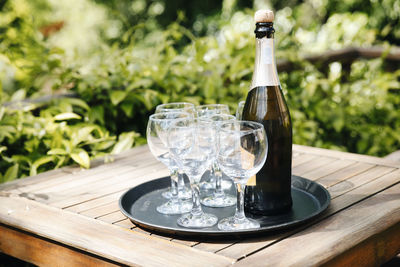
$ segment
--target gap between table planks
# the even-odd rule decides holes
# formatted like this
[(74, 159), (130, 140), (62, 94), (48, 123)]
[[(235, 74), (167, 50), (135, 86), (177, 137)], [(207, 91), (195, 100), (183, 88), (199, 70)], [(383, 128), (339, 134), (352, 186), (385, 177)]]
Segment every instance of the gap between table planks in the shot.
[[(174, 243), (132, 231), (127, 231), (120, 227), (106, 223), (30, 200), (24, 198), (4, 197), (0, 197), (0, 222), (5, 222), (11, 227), (28, 232), (41, 237), (50, 239), (68, 246), (126, 265), (185, 266), (189, 261), (194, 265), (199, 266), (203, 266), (211, 262), (217, 266), (227, 266), (235, 261), (227, 257), (194, 249), (190, 247)], [(1, 248), (6, 245), (0, 243)]]
[[(314, 178), (319, 178), (316, 175), (315, 169), (319, 169), (320, 165), (329, 164), (330, 168), (324, 168), (324, 173), (319, 175), (322, 176), (331, 173), (350, 165), (353, 166), (350, 170), (354, 170), (354, 165), (357, 166), (357, 162), (346, 160), (339, 160), (332, 158), (323, 157), (312, 155), (305, 154), (305, 155), (298, 154), (298, 163), (295, 159), (293, 163), (294, 168), (293, 170), (294, 174), (301, 174), (309, 172), (315, 176)], [(88, 215), (110, 223), (121, 221), (126, 218), (120, 213), (118, 209), (115, 209), (116, 206), (112, 204), (108, 205), (106, 204), (103, 211), (101, 207), (97, 207), (95, 211), (87, 211)], [(232, 243), (212, 244), (208, 245), (207, 243), (202, 243), (190, 241), (184, 241), (182, 242), (188, 245), (198, 245), (198, 248), (203, 249), (207, 251), (211, 251), (216, 252), (223, 249), (228, 246), (232, 246)], [(361, 168), (369, 168), (374, 165), (365, 165), (361, 164)]]
[[(370, 194), (374, 194), (392, 184), (394, 179), (398, 179), (398, 174), (395, 170), (400, 164), (372, 157), (294, 145), (293, 173), (319, 182), (328, 187), (333, 198), (331, 207), (318, 221), (334, 216), (340, 210), (359, 202)], [(117, 195), (126, 191), (130, 187), (123, 187), (137, 184), (121, 181), (118, 187), (110, 187), (119, 190), (107, 195), (107, 190), (93, 191), (89, 198), (82, 198), (78, 195), (74, 195), (65, 202), (60, 201), (60, 207), (72, 210), (76, 207), (88, 205), (86, 209), (80, 211), (84, 213), (88, 212), (100, 220), (104, 219), (122, 228), (134, 227), (124, 216), (120, 217), (113, 213), (113, 208), (115, 213), (119, 212), (111, 203)], [(201, 243), (194, 241), (188, 241), (175, 239), (171, 241), (182, 243), (189, 246), (193, 246), (198, 250), (210, 251), (219, 255), (223, 255), (237, 259), (255, 255), (274, 245), (302, 231), (308, 225), (283, 234), (248, 240), (244, 242)], [(65, 181), (65, 172), (58, 170), (50, 173), (52, 182), (46, 185), (41, 184), (41, 182), (35, 184), (33, 180), (23, 183), (25, 188), (50, 188), (62, 184), (61, 180)], [(83, 172), (74, 172), (83, 179), (91, 173), (108, 164)], [(100, 205), (106, 206), (106, 214), (101, 214), (97, 217), (95, 212), (89, 210), (93, 209), (101, 211)], [(95, 189), (100, 189), (109, 183), (101, 183), (106, 179), (99, 179), (99, 184)], [(168, 173), (161, 170), (155, 173), (152, 179), (163, 176), (161, 173)], [(145, 151), (148, 155), (148, 150), (141, 148), (139, 153), (142, 158)], [(149, 163), (149, 170), (160, 165)], [(129, 164), (129, 158), (125, 157), (124, 164)], [(110, 196), (111, 202), (102, 199)], [(356, 198), (350, 193), (360, 193)], [(139, 232), (146, 232), (138, 228), (133, 229)], [(116, 161), (113, 166), (118, 167), (118, 162)], [(89, 181), (86, 187), (91, 189)], [(134, 157), (137, 153), (129, 153)], [(44, 177), (41, 181), (46, 184)], [(84, 189), (79, 193), (85, 193)], [(375, 166), (377, 164), (385, 166)]]
[[(332, 158), (319, 157), (312, 155), (307, 155), (307, 154), (297, 158), (301, 159), (297, 165), (295, 160), (293, 170), (294, 174), (298, 174), (300, 168), (300, 174), (309, 172), (312, 174), (312, 178), (319, 178), (320, 176), (326, 178), (323, 180), (331, 180), (331, 186), (334, 179), (336, 184), (342, 181), (336, 179), (339, 177), (344, 179), (365, 171), (375, 166), (371, 164), (360, 163), (344, 159), (339, 160)], [(88, 210), (87, 215), (94, 217), (107, 222), (113, 223), (124, 220), (125, 218), (113, 204), (106, 204), (103, 209), (100, 207), (96, 207), (95, 210)], [(191, 246), (195, 245), (197, 248), (208, 251), (217, 252), (221, 251), (228, 247), (233, 246), (232, 242), (212, 243), (201, 243), (193, 241), (182, 241), (178, 239), (171, 239), (174, 241), (182, 242)], [(322, 161), (325, 164), (329, 164), (329, 168), (324, 168), (324, 170), (319, 176), (315, 170), (320, 168)], [(246, 255), (234, 255), (239, 257), (239, 258)], [(334, 173), (340, 173), (340, 176), (336, 174)], [(331, 176), (324, 174), (331, 174)], [(305, 177), (309, 178), (306, 174)], [(129, 226), (129, 222), (127, 222)]]
[[(270, 246), (240, 261), (237, 266), (263, 266), (267, 265), (274, 266), (319, 266), (323, 264), (338, 266), (360, 266), (367, 263), (378, 266), (386, 262), (397, 254), (400, 247), (400, 204), (400, 184), (397, 184), (363, 201), (356, 203), (340, 213), (337, 213), (309, 228), (297, 233)], [(374, 216), (370, 216), (372, 206), (374, 210)], [(382, 242), (389, 243), (382, 246)], [(325, 240), (319, 243), (318, 240)], [(383, 246), (387, 248), (382, 250)]]
[[(369, 197), (373, 194), (375, 194), (391, 186), (394, 182), (399, 181), (400, 175), (399, 169), (388, 173), (380, 177), (374, 179), (356, 188), (350, 190), (343, 194), (332, 199), (332, 201), (327, 211), (320, 216), (315, 220), (302, 226), (290, 231), (272, 236), (267, 236), (267, 238), (261, 238), (253, 240), (253, 242), (246, 240), (246, 242), (240, 242), (222, 249), (216, 252), (219, 254), (236, 258), (242, 258), (247, 257), (256, 251), (264, 249), (280, 241), (288, 238), (295, 233), (300, 233), (305, 229), (309, 228), (310, 226), (331, 216)], [(318, 240), (314, 241), (318, 243)]]
[[(342, 208), (344, 208), (349, 205), (360, 200), (360, 197), (347, 199), (347, 201), (343, 202), (334, 209), (332, 207), (337, 201), (337, 197), (363, 186), (382, 176), (387, 183), (379, 184), (381, 186), (376, 190), (380, 190), (390, 185), (397, 179), (399, 179), (399, 175), (384, 177), (384, 174), (392, 172), (397, 169), (386, 167), (380, 167), (379, 165), (377, 172), (373, 169), (369, 169), (365, 171), (361, 167), (357, 176), (355, 171), (354, 173), (354, 168), (350, 168), (350, 171), (347, 176), (347, 180), (339, 182), (338, 184), (342, 183), (346, 183), (346, 185), (341, 191), (331, 195), (332, 199), (329, 209), (318, 218), (320, 220), (324, 219), (325, 217), (337, 212)], [(250, 240), (240, 241), (234, 244), (202, 243), (198, 244), (198, 247), (207, 251), (212, 251), (233, 257), (238, 259), (247, 256), (253, 252), (262, 248), (269, 244), (271, 244), (286, 235), (285, 234), (276, 236), (264, 238), (264, 237), (247, 242)], [(315, 222), (314, 221), (304, 226), (309, 226)], [(331, 188), (327, 187), (328, 190), (331, 194)], [(365, 179), (360, 179), (360, 177), (364, 177)], [(333, 171), (333, 176), (336, 174)], [(368, 191), (368, 192), (375, 193), (375, 192)], [(328, 178), (329, 176), (323, 177)], [(351, 179), (354, 178), (354, 181)], [(343, 169), (343, 171), (347, 169)]]

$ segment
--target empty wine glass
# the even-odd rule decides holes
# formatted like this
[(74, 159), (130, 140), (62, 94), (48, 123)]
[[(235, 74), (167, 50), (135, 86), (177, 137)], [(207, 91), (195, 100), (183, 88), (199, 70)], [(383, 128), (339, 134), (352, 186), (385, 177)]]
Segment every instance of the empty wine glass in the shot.
[(255, 220), (246, 218), (244, 211), (244, 193), (246, 184), (249, 178), (257, 173), (265, 163), (266, 159), (268, 146), (265, 131), (263, 125), (257, 122), (243, 121), (234, 121), (232, 122), (226, 122), (221, 124), (218, 130), (218, 149), (217, 160), (223, 172), (227, 174), (232, 179), (236, 186), (237, 190), (237, 200), (236, 211), (233, 217), (229, 217), (221, 220), (218, 224), (219, 230), (235, 230), (259, 228), (260, 224)]
[(238, 104), (238, 106), (236, 110), (236, 119), (238, 120), (242, 120), (243, 109), (245, 104), (245, 101), (240, 101)]
[[(201, 118), (204, 117), (210, 117), (214, 115), (222, 114), (226, 114), (229, 115), (230, 113), (228, 105), (224, 104), (204, 104), (206, 105), (202, 105), (196, 106), (196, 111), (197, 117)], [(203, 177), (203, 181), (201, 182), (200, 187), (203, 190), (215, 190), (216, 182), (215, 172), (213, 168), (213, 166), (211, 166), (210, 175)], [(232, 185), (231, 181), (228, 181), (223, 179), (222, 181), (221, 179), (221, 185), (224, 190), (229, 189)]]
[(168, 130), (171, 124), (178, 119), (191, 118), (191, 114), (184, 112), (165, 112), (153, 114), (149, 117), (149, 121), (147, 127), (147, 140), (150, 150), (155, 157), (169, 168), (170, 172), (172, 186), (173, 190), (172, 189), (170, 200), (156, 208), (159, 213), (166, 214), (182, 214), (190, 211), (192, 206), (190, 201), (181, 201), (178, 196), (177, 184), (178, 182), (178, 167), (175, 161), (170, 155), (167, 143)]
[[(173, 103), (168, 103), (157, 105), (155, 113), (168, 112), (177, 112), (181, 111), (186, 112), (194, 116), (196, 112), (194, 104), (186, 102), (171, 102)], [(192, 197), (191, 192), (191, 190), (185, 186), (185, 183), (184, 178), (182, 173), (178, 170), (178, 185), (177, 183), (178, 189), (178, 194), (179, 198), (184, 199), (189, 199)], [(162, 193), (162, 196), (168, 199), (172, 196), (172, 192), (177, 189), (173, 188), (175, 187), (171, 179), (171, 185), (170, 190), (168, 190)]]
[(206, 105), (202, 105), (196, 106), (196, 112), (198, 117), (211, 116), (217, 114), (230, 114), (228, 105), (224, 104), (204, 104)]
[[(213, 154), (211, 160), (212, 168), (212, 172), (215, 178), (215, 188), (210, 195), (206, 196), (207, 197), (202, 198), (201, 203), (206, 206), (213, 207), (226, 207), (234, 205), (236, 202), (236, 197), (225, 193), (222, 187), (222, 172), (216, 160), (216, 154)], [(235, 121), (236, 119), (234, 116), (226, 114), (217, 114), (206, 118), (208, 120), (212, 120), (216, 128), (223, 122)], [(231, 182), (229, 180), (229, 187), (231, 186)], [(203, 120), (203, 117), (201, 117), (200, 120)]]
[(173, 102), (171, 103), (167, 103), (158, 105), (156, 108), (155, 113), (166, 112), (170, 112), (183, 111), (194, 115), (196, 111), (195, 106), (194, 104), (186, 102)]
[(212, 155), (216, 153), (216, 133), (213, 122), (202, 120), (189, 118), (176, 121), (169, 129), (168, 141), (168, 145), (171, 153), (181, 169), (185, 172), (191, 183), (193, 207), (190, 213), (182, 215), (177, 221), (178, 225), (190, 228), (200, 228), (209, 227), (215, 225), (218, 220), (215, 215), (204, 213), (201, 207), (200, 200), (200, 194), (199, 183), (202, 176), (210, 165)]

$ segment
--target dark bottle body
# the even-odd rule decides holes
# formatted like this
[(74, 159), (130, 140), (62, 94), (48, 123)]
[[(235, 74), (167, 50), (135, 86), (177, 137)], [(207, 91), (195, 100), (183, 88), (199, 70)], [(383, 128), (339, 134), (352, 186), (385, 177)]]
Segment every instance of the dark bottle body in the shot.
[(246, 187), (245, 196), (245, 211), (251, 214), (262, 215), (270, 215), (282, 213), (290, 210), (292, 205), (291, 190), (291, 172), (292, 150), (292, 125), (289, 111), (281, 90), (280, 85), (274, 85), (270, 86), (258, 86), (250, 90), (247, 97), (243, 112), (243, 120), (257, 121), (263, 124), (265, 128), (268, 142), (268, 151), (266, 163), (257, 174), (255, 180), (255, 184), (250, 182)]

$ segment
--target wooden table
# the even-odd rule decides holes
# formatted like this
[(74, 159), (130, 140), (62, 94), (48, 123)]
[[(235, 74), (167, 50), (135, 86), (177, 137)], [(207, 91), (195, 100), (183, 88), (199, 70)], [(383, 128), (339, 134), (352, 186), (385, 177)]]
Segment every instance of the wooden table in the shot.
[(114, 162), (106, 164), (99, 163), (88, 170), (81, 170), (76, 167), (68, 167), (0, 185), (0, 251), (29, 262), (39, 265), (64, 266), (106, 265), (185, 266), (225, 266), (233, 264), (240, 266), (302, 266), (327, 264), (345, 266), (378, 265), (390, 259), (400, 252), (400, 164), (379, 158), (295, 145), (293, 163), (293, 174), (317, 181), (328, 189), (332, 197), (332, 201), (327, 211), (314, 221), (291, 230), (244, 240), (213, 242), (202, 242), (169, 238), (147, 232), (135, 226), (119, 211), (118, 200), (122, 193), (136, 185), (168, 174), (167, 169), (153, 158), (146, 146), (139, 147), (116, 157)]

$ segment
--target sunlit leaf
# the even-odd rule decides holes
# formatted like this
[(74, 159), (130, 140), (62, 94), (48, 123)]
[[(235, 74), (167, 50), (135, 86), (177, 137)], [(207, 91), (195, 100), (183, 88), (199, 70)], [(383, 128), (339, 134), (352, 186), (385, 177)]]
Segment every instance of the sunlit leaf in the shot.
[(67, 113), (62, 113), (55, 116), (54, 119), (57, 120), (64, 120), (77, 119), (81, 119), (81, 115), (80, 117), (78, 114), (70, 112), (65, 112)]
[(88, 154), (85, 150), (81, 149), (75, 149), (70, 155), (73, 160), (81, 166), (85, 168), (89, 168), (90, 166), (90, 159)]
[(37, 170), (40, 166), (50, 162), (54, 161), (55, 157), (53, 156), (44, 156), (33, 162), (30, 169), (30, 174), (28, 175), (32, 176), (37, 174)]
[(50, 150), (46, 153), (49, 155), (66, 155), (68, 154), (67, 151), (66, 151), (63, 149), (59, 148), (55, 148)]
[(19, 89), (21, 90), (17, 90), (11, 97), (11, 100), (14, 101), (20, 101), (25, 99), (26, 95), (26, 91), (23, 89)]
[(78, 98), (66, 98), (62, 100), (66, 101), (75, 106), (78, 106), (86, 110), (90, 110), (90, 108), (86, 102)]
[(79, 127), (79, 129), (73, 132), (71, 138), (72, 143), (74, 146), (82, 142), (82, 141), (89, 140), (89, 136), (93, 131), (97, 129), (97, 127), (92, 125), (89, 126)]
[(135, 137), (137, 134), (133, 132), (127, 132), (129, 133), (124, 133), (120, 135), (118, 141), (115, 145), (111, 152), (111, 154), (118, 154), (131, 148), (134, 143), (135, 139)]

